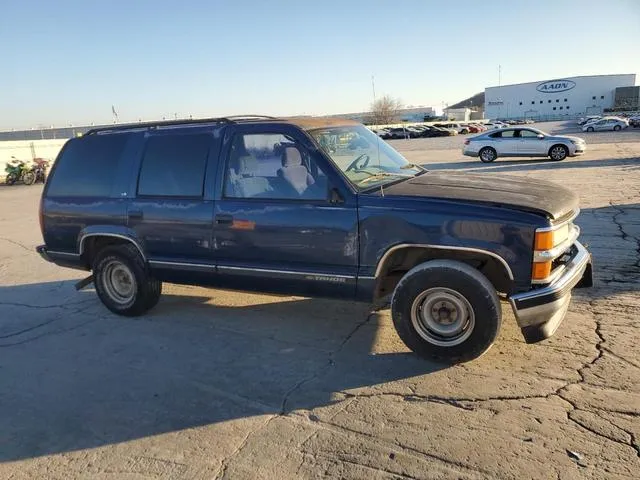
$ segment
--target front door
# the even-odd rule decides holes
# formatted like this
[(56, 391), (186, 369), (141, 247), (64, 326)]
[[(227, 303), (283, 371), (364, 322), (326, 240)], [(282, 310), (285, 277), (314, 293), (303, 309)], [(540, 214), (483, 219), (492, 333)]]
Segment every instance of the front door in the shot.
[(538, 137), (538, 132), (526, 129), (520, 130), (519, 154), (526, 154), (534, 156), (546, 156), (548, 148), (546, 142), (542, 139)]
[[(207, 131), (194, 132), (177, 131), (160, 131), (147, 135), (140, 162), (137, 183), (133, 188), (136, 196), (129, 203), (127, 211), (127, 223), (142, 244), (151, 266), (161, 279), (181, 281), (204, 282), (206, 278), (215, 274), (215, 265), (212, 252), (213, 220), (213, 192), (206, 189), (206, 178), (214, 179), (213, 159), (207, 175), (209, 157), (215, 157), (213, 135)], [(202, 275), (189, 273), (196, 271)], [(185, 280), (181, 276), (190, 277)]]
[(223, 156), (226, 161), (219, 174), (214, 219), (214, 248), (220, 280), (225, 286), (251, 290), (348, 297), (355, 295), (358, 248), (357, 199), (331, 165), (309, 139), (295, 127), (288, 125), (243, 124), (229, 127), (224, 141)]

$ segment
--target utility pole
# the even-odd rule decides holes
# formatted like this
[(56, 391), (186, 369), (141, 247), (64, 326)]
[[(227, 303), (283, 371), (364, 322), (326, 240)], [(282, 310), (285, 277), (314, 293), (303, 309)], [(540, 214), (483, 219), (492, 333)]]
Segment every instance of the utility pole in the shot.
[(499, 65), (498, 68), (498, 86), (501, 86), (501, 65)]

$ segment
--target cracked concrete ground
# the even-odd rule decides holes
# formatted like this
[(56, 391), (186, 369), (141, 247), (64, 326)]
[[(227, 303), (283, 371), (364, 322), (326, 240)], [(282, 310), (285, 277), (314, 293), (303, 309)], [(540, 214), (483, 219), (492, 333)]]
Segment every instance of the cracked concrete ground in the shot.
[(594, 252), (597, 287), (576, 292), (566, 319), (554, 337), (537, 345), (524, 345), (509, 307), (504, 305), (503, 329), (494, 347), (479, 360), (452, 367), (421, 361), (408, 352), (395, 334), (387, 309), (372, 313), (368, 305), (293, 297), (259, 295), (168, 285), (157, 309), (138, 319), (116, 317), (103, 308), (91, 289), (77, 293), (72, 285), (83, 274), (44, 263), (32, 250), (41, 240), (36, 218), (40, 187), (0, 188), (0, 478), (229, 479), (340, 478), (352, 479), (513, 478), (639, 478), (640, 462), (640, 141), (635, 143), (592, 145), (587, 155), (559, 163), (542, 161), (498, 161), (488, 166), (461, 157), (458, 151), (431, 151), (413, 142), (405, 155), (413, 162), (430, 163), (436, 168), (483, 170), (556, 180), (580, 192), (582, 238)]

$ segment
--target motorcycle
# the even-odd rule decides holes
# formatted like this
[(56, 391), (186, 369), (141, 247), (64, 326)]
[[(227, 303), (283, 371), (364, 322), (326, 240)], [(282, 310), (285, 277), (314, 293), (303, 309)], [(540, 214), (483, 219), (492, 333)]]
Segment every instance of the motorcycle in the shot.
[(35, 175), (34, 183), (42, 182), (44, 184), (46, 181), (47, 174), (47, 170), (49, 166), (49, 161), (41, 158), (35, 158), (33, 161), (34, 164), (31, 170)]
[(32, 185), (35, 181), (35, 173), (30, 170), (23, 161), (19, 160), (12, 156), (11, 159), (6, 165), (5, 170), (7, 173), (5, 181), (7, 185), (12, 185), (21, 180), (27, 185)]

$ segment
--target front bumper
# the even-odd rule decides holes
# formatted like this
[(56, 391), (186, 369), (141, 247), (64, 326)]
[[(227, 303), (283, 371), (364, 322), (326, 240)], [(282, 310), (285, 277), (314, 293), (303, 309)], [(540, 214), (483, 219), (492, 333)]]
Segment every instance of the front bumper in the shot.
[(518, 324), (527, 343), (534, 343), (545, 339), (553, 335), (564, 318), (570, 302), (572, 289), (593, 286), (591, 255), (581, 243), (575, 242), (577, 253), (565, 266), (563, 274), (547, 286), (531, 291), (515, 294), (509, 297)]

